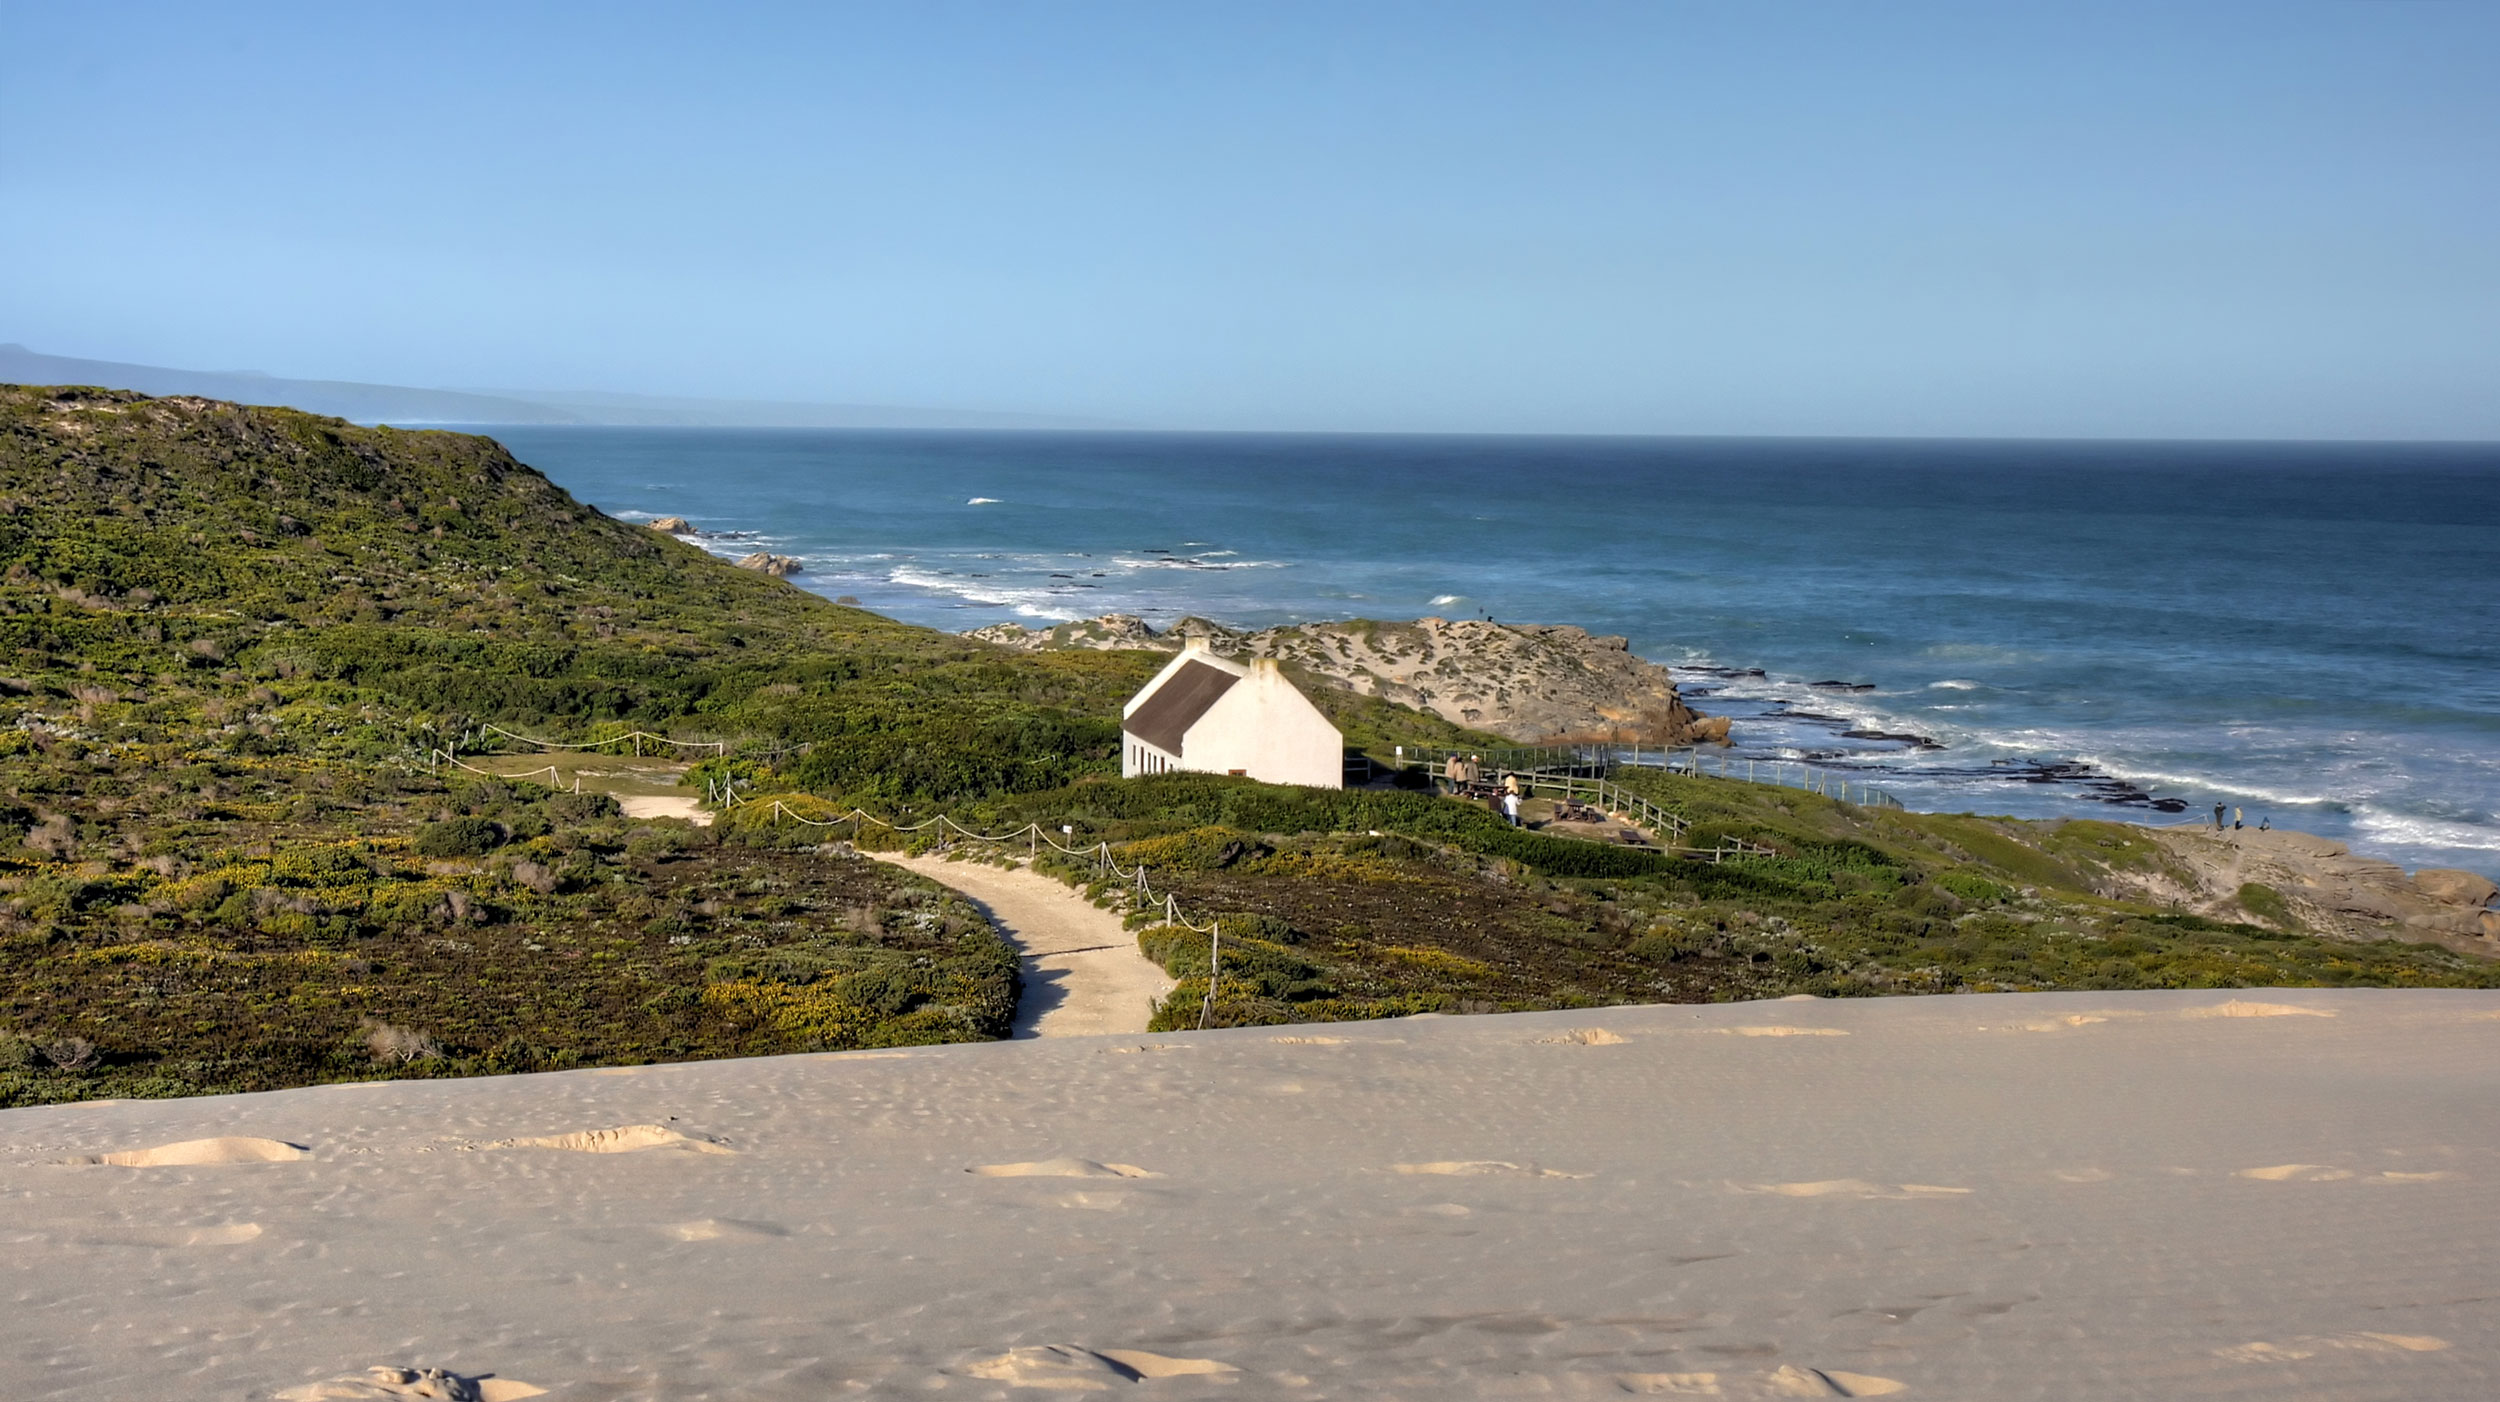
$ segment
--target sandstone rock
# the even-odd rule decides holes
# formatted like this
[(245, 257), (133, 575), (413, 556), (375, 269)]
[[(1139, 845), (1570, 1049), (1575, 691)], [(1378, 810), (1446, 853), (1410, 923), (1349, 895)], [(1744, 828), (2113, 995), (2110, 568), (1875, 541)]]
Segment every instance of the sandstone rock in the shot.
[(797, 558), (765, 552), (757, 552), (742, 558), (736, 562), (739, 567), (761, 571), (777, 577), (803, 572), (803, 563)]
[(2478, 920), (2481, 935), (2487, 938), (2500, 939), (2500, 911), (2486, 910), (2478, 914)]
[(669, 516), (653, 520), (648, 527), (654, 531), (676, 535), (691, 534), (694, 528), (684, 517)]
[(1177, 642), (1167, 644), (1143, 619), (1133, 615), (1111, 614), (1097, 618), (1059, 624), (1045, 629), (1034, 629), (1011, 621), (968, 631), (965, 636), (1025, 651), (1072, 649), (1135, 649), (1172, 651), (1178, 648)]
[(2478, 908), (2490, 905), (2500, 894), (2500, 885), (2476, 873), (2462, 870), (2425, 868), (2414, 874), (2413, 885), (2426, 897), (2444, 903)]
[(1426, 710), (1459, 724), (1489, 730), (1519, 741), (1607, 740), (1647, 744), (1727, 743), (1726, 718), (1702, 718), (1684, 702), (1667, 670), (1636, 657), (1621, 636), (1596, 637), (1568, 625), (1505, 625), (1479, 620), (1422, 619), (1410, 624), (1362, 620), (1300, 624), (1247, 633), (1189, 616), (1158, 632), (1133, 615), (1108, 615), (1037, 630), (1009, 622), (975, 630), (969, 636), (1024, 650), (1067, 648), (1135, 648), (1174, 652), (1195, 638), (1223, 656), (1276, 659), (1298, 676)]
[(2433, 911), (2421, 911), (2408, 915), (2403, 922), (2407, 927), (2453, 935), (2480, 936), (2484, 931), (2482, 917), (2491, 912), (2480, 912), (2468, 909), (2449, 909)]

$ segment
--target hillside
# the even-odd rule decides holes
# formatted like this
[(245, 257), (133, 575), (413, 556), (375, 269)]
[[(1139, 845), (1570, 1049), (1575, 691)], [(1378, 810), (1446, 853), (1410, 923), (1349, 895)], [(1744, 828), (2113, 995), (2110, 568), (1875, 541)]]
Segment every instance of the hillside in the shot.
[[(829, 836), (742, 806), (714, 829), (626, 820), (611, 800), (435, 767), (428, 755), (484, 720), (574, 737), (635, 726), (734, 746), (701, 770), (830, 814), (847, 806), (1066, 828), (1151, 865), (1191, 910), (1229, 920), (1218, 1021), (1273, 1022), (1744, 996), (2300, 983), (2489, 986), (2499, 965), (2449, 948), (2322, 939), (2291, 902), (2175, 908), (2119, 868), (2160, 875), (2160, 852), (2123, 827), (1885, 814), (1729, 781), (1625, 775), (1714, 836), (1742, 837), (1765, 851), (1720, 865), (1508, 827), (1483, 808), (1409, 791), (1316, 793), (1203, 776), (1115, 780), (1118, 704), (1164, 657), (1141, 650), (1016, 651), (847, 609), (586, 508), (483, 437), (364, 428), (292, 412), (102, 390), (0, 388), (0, 961), (0, 1104), (268, 1088), (374, 1076), (436, 1076), (996, 1037), (1015, 1005), (1014, 953), (978, 915), (930, 884), (825, 847)], [(1316, 696), (1357, 744), (1480, 743), (1493, 738), (1378, 697), (1331, 690)], [(1168, 1021), (1205, 995), (1205, 951), (1178, 931), (1145, 929), (1146, 947), (1183, 982)]]
[[(1013, 1006), (1013, 962), (993, 932), (931, 887), (880, 869), (714, 840), (702, 830), (628, 823), (610, 802), (433, 767), (427, 755), (484, 721), (578, 737), (633, 725), (738, 747), (726, 769), (886, 808), (1050, 789), (1116, 772), (1118, 705), (1161, 661), (1135, 652), (1026, 656), (843, 607), (583, 506), (484, 437), (364, 428), (294, 412), (108, 390), (0, 388), (0, 951), (13, 973), (0, 998), (0, 1102), (257, 1088), (372, 1074), (439, 1074), (997, 1036)], [(1343, 697), (1348, 733), (1443, 741), (1472, 734), (1384, 703)]]

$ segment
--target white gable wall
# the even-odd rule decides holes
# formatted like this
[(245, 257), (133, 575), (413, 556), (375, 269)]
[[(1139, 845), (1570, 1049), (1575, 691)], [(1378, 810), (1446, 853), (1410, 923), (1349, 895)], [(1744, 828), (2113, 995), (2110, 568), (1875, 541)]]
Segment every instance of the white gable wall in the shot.
[(1264, 782), (1334, 788), (1343, 786), (1343, 741), (1341, 733), (1265, 658), (1251, 664), (1243, 681), (1230, 688), (1186, 733), (1183, 743), (1183, 768), (1222, 773), (1239, 770)]
[(1241, 678), (1184, 733), (1180, 755), (1172, 755), (1129, 734), (1123, 733), (1123, 777), (1184, 770), (1223, 773), (1238, 771), (1265, 782), (1332, 788), (1343, 787), (1343, 735), (1269, 660), (1260, 659), (1246, 665), (1213, 654), (1195, 639), (1123, 707), (1123, 719), (1133, 714), (1189, 660), (1212, 666)]

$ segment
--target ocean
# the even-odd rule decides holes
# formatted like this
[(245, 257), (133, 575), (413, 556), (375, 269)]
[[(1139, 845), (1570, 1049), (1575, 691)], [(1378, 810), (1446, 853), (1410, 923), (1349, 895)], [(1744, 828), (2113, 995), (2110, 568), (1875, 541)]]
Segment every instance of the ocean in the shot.
[(642, 429), (511, 427), (487, 430), (575, 495), (625, 520), (684, 515), (726, 556), (768, 549), (806, 562), (793, 582), (894, 617), (951, 630), (1133, 612), (1160, 626), (1189, 613), (1241, 627), (1327, 618), (1469, 617), (1581, 624), (1673, 668), (1700, 710), (1736, 717), (1737, 758), (1807, 760), (1881, 786), (1915, 809), (2207, 822), (2216, 803), (2406, 863), (2500, 869), (2500, 445), (1862, 441)]

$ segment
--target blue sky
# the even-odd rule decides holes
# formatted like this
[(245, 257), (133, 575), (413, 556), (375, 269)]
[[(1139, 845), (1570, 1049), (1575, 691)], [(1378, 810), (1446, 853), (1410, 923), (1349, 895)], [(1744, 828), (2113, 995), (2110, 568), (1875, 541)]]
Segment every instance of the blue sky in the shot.
[(59, 354), (395, 383), (765, 397), (1078, 414), (1162, 427), (1560, 432), (2497, 438), (2500, 421), (2500, 5), (1415, 5), (169, 6), (0, 4), (0, 337)]

